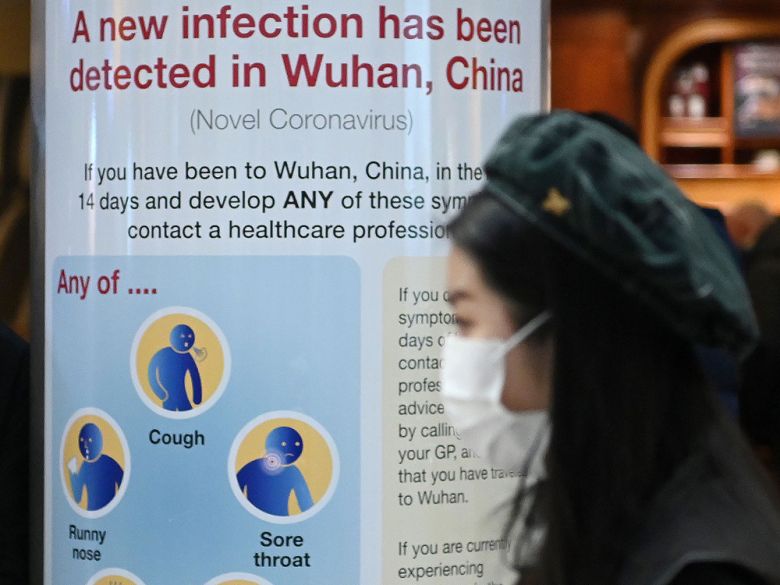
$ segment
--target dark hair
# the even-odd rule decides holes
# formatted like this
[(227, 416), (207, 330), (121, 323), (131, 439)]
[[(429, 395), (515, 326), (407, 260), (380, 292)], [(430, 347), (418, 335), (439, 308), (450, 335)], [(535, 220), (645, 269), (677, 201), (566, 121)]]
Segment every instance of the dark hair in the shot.
[[(517, 307), (518, 324), (545, 307), (553, 313), (554, 355), (553, 387), (550, 408), (552, 430), (546, 459), (547, 475), (536, 510), (547, 530), (535, 576), (544, 585), (604, 584), (614, 583), (647, 512), (650, 501), (686, 457), (697, 448), (717, 410), (691, 344), (676, 333), (649, 308), (572, 253), (559, 246), (487, 192), (478, 193), (450, 225), (453, 242), (477, 262), (487, 283)], [(520, 487), (510, 521), (516, 522), (526, 490)]]

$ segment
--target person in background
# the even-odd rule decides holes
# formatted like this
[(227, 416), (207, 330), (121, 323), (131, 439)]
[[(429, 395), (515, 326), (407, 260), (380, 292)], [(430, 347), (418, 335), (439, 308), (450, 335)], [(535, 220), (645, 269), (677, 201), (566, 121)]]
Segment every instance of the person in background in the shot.
[(0, 585), (16, 585), (28, 583), (29, 495), (29, 416), (29, 346), (7, 327), (0, 322), (0, 476), (3, 488), (0, 494), (0, 579)]
[(760, 337), (758, 345), (745, 362), (742, 371), (742, 386), (740, 394), (742, 424), (757, 453), (780, 487), (780, 221), (762, 203), (750, 202), (739, 206), (727, 215), (727, 226), (732, 238), (744, 253), (743, 261), (746, 279), (759, 325)]
[(487, 183), (450, 225), (453, 247), (449, 258), (448, 291), (459, 325), (459, 335), (448, 339), (443, 351), (442, 400), (456, 430), (491, 464), (526, 472), (543, 448), (543, 475), (529, 490), (521, 482), (510, 510), (507, 533), (513, 537), (512, 560), (521, 583), (547, 585), (764, 585), (780, 583), (780, 516), (776, 494), (707, 381), (695, 351), (697, 345), (716, 346), (744, 355), (754, 344), (758, 332), (744, 283), (729, 252), (706, 218), (635, 144), (602, 124), (579, 114), (564, 111), (518, 119), (502, 136), (486, 162)]
[(775, 216), (761, 203), (751, 202), (739, 206), (726, 216), (726, 225), (733, 240), (744, 254), (743, 258), (747, 283), (751, 293), (762, 339), (773, 346), (780, 347), (780, 220)]

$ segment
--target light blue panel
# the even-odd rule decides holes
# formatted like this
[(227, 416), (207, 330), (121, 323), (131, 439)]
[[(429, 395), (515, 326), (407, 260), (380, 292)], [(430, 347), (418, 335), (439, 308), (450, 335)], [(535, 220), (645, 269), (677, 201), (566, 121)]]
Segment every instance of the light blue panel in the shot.
[[(53, 574), (56, 585), (82, 585), (98, 570), (116, 566), (133, 572), (148, 585), (202, 585), (216, 575), (236, 571), (256, 574), (276, 585), (350, 585), (359, 581), (360, 387), (360, 273), (352, 259), (340, 257), (76, 257), (57, 260), (53, 282), (57, 283), (60, 272), (93, 276), (87, 299), (52, 291), (54, 337), (52, 381), (53, 477)], [(333, 498), (314, 516), (296, 524), (281, 525), (262, 521), (249, 514), (234, 496), (228, 483), (227, 463), (230, 446), (240, 430), (255, 417), (276, 410), (297, 411), (319, 422), (332, 436), (340, 457), (341, 475)], [(129, 365), (132, 342), (141, 324), (153, 313), (171, 306), (190, 307), (206, 315), (220, 327), (230, 346), (233, 364), (229, 383), (222, 397), (210, 410), (189, 420), (170, 420), (152, 411), (139, 397), (132, 382)], [(73, 413), (86, 406), (103, 410), (119, 423), (128, 441), (132, 463), (127, 492), (116, 508), (102, 518), (84, 519), (70, 507), (62, 487), (58, 465), (62, 432)], [(262, 550), (258, 537), (262, 531), (304, 537), (304, 547), (265, 551), (285, 555), (310, 554), (312, 568), (256, 569), (253, 554)], [(100, 563), (71, 559), (73, 546), (95, 547), (68, 539), (69, 526), (108, 531)], [(154, 428), (173, 433), (199, 431), (206, 436), (206, 446), (189, 449), (151, 445), (148, 434)], [(96, 277), (120, 269), (120, 294), (99, 295), (95, 289)], [(158, 288), (158, 295), (140, 296), (127, 294), (127, 287)]]

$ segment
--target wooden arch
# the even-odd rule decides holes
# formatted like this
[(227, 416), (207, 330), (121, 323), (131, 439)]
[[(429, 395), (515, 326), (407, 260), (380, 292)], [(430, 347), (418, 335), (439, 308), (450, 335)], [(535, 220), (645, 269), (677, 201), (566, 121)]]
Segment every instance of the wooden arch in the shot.
[(663, 105), (661, 98), (664, 83), (670, 71), (685, 54), (699, 46), (711, 43), (744, 41), (780, 38), (780, 19), (721, 18), (700, 20), (680, 28), (665, 40), (652, 58), (644, 79), (642, 94), (642, 117), (641, 132), (643, 147), (652, 158), (658, 160), (660, 155), (660, 145), (659, 136)]

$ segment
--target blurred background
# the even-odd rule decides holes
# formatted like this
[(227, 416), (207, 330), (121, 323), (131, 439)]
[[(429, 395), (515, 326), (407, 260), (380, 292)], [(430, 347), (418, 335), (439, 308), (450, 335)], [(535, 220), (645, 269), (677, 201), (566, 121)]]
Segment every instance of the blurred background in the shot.
[(30, 301), (29, 252), (30, 244), (29, 223), (30, 207), (29, 203), (30, 151), (29, 57), (30, 27), (29, 0), (0, 0), (0, 321), (9, 325), (24, 337), (29, 338), (30, 328)]
[[(728, 214), (744, 202), (758, 202), (774, 215), (780, 213), (780, 0), (551, 0), (552, 107), (605, 112), (626, 122), (636, 132), (645, 150), (667, 168), (690, 198)], [(29, 269), (29, 188), (30, 162), (29, 51), (30, 8), (28, 0), (0, 0), (0, 319), (26, 338), (30, 336)]]

